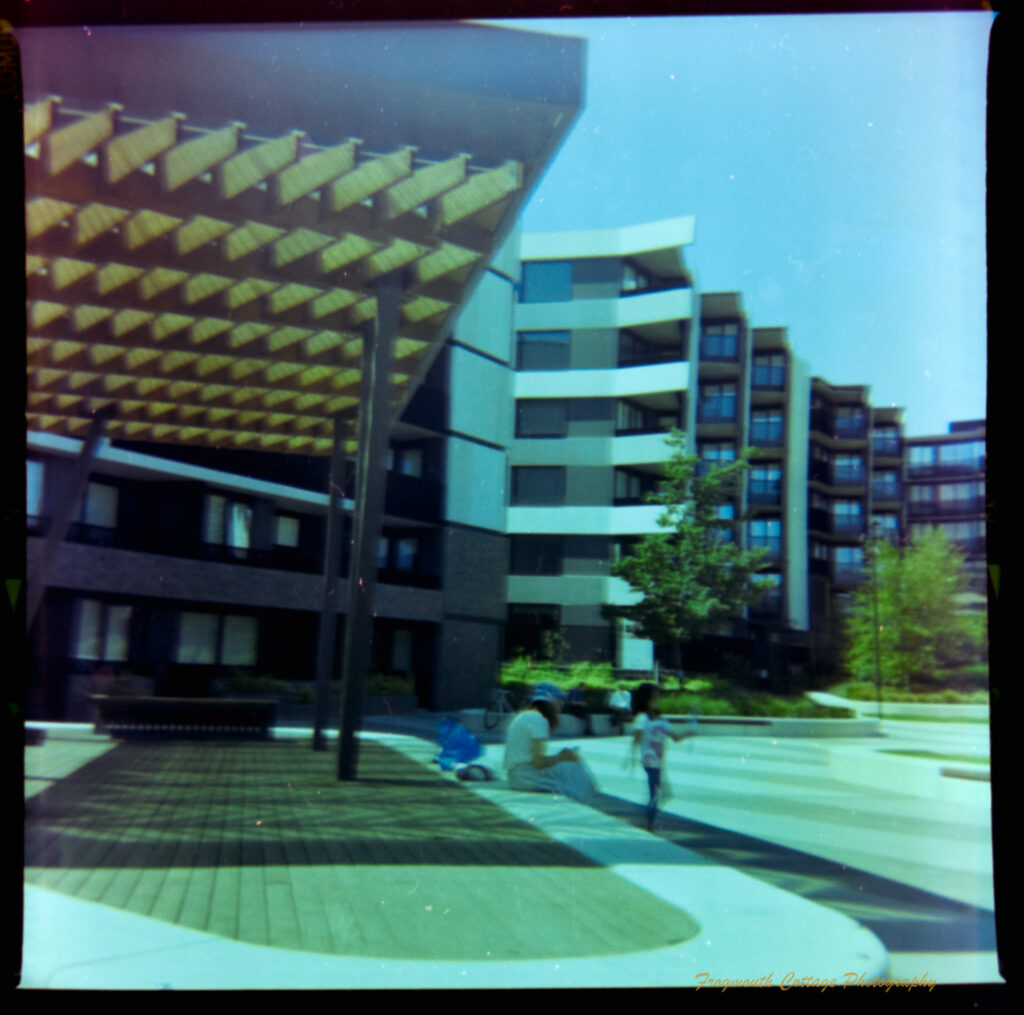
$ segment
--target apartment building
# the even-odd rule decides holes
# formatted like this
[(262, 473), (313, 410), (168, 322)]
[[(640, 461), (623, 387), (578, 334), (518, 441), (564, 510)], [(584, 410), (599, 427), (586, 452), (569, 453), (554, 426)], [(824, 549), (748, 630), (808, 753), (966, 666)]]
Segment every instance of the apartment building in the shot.
[(950, 423), (947, 434), (909, 438), (905, 441), (906, 507), (909, 539), (930, 527), (940, 527), (965, 555), (971, 588), (976, 597), (985, 595), (987, 587), (986, 560), (986, 425), (984, 419)]
[(558, 659), (608, 661), (622, 668), (649, 669), (653, 662), (652, 647), (603, 618), (602, 605), (629, 601), (629, 587), (611, 576), (611, 564), (633, 540), (656, 529), (657, 506), (644, 503), (644, 495), (657, 485), (667, 453), (664, 436), (673, 426), (687, 431), (695, 448), (695, 297), (683, 252), (693, 235), (693, 218), (682, 218), (626, 229), (522, 236), (520, 297), (515, 308), (514, 438), (509, 451), (509, 497), (507, 517), (509, 552), (507, 651), (542, 651), (544, 637), (557, 638), (548, 648)]

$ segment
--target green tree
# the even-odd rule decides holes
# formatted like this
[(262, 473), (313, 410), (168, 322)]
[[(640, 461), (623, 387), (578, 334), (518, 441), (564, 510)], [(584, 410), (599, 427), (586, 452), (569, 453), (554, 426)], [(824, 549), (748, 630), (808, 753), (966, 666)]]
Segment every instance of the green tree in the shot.
[(913, 677), (931, 677), (941, 668), (963, 664), (977, 657), (979, 628), (976, 619), (959, 608), (957, 598), (968, 585), (963, 555), (940, 528), (929, 529), (902, 553), (886, 541), (869, 541), (866, 550), (866, 581), (855, 590), (853, 606), (846, 625), (848, 670), (858, 679), (876, 679), (876, 620), (877, 615), (877, 648), (883, 683), (908, 688)]
[(721, 516), (720, 508), (734, 500), (753, 451), (744, 450), (736, 460), (698, 471), (699, 456), (685, 454), (685, 434), (675, 429), (666, 439), (673, 453), (665, 465), (665, 478), (646, 500), (665, 506), (657, 521), (662, 531), (644, 536), (629, 554), (613, 564), (612, 573), (624, 579), (641, 598), (635, 604), (605, 606), (606, 615), (625, 619), (635, 635), (672, 648), (674, 666), (680, 665), (680, 643), (718, 632), (727, 621), (740, 615), (745, 606), (758, 603), (773, 584), (756, 576), (766, 553), (764, 548), (744, 549), (728, 535), (736, 521)]

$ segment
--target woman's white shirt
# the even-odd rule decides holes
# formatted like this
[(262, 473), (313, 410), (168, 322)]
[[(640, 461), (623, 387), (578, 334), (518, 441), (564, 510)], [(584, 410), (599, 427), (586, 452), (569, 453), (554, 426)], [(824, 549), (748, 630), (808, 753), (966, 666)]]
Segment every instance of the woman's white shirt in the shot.
[(520, 764), (533, 762), (533, 740), (542, 740), (546, 742), (550, 736), (550, 727), (546, 718), (534, 709), (528, 709), (515, 716), (508, 727), (506, 738), (505, 759), (505, 769), (509, 770)]

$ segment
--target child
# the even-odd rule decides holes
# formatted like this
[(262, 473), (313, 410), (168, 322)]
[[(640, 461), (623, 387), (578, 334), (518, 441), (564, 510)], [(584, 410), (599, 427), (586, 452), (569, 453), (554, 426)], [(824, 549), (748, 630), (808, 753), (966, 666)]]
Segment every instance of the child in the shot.
[(633, 753), (639, 748), (641, 761), (648, 778), (650, 797), (646, 815), (648, 831), (653, 831), (658, 808), (659, 797), (662, 791), (662, 770), (664, 762), (666, 737), (678, 742), (696, 733), (695, 728), (676, 733), (669, 722), (661, 716), (658, 707), (660, 692), (656, 685), (646, 682), (638, 688), (634, 696), (636, 716), (632, 746)]

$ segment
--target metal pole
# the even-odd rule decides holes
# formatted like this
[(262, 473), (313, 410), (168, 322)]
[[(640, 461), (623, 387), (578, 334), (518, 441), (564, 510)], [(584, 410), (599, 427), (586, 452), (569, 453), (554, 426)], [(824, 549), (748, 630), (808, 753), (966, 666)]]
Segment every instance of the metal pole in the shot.
[(94, 413), (89, 430), (75, 463), (74, 469), (64, 492), (57, 505), (34, 575), (29, 577), (26, 613), (26, 631), (31, 629), (46, 591), (58, 547), (65, 539), (70, 526), (72, 512), (81, 505), (83, 494), (87, 487), (91, 466), (108, 419), (114, 415), (112, 409), (108, 407)]
[(343, 523), (342, 510), (343, 453), (345, 432), (348, 425), (340, 413), (333, 417), (333, 447), (328, 482), (328, 507), (325, 542), (322, 591), (317, 654), (314, 715), (313, 750), (323, 751), (327, 747), (324, 730), (328, 722), (329, 712), (330, 683), (334, 673), (337, 619), (339, 612), (336, 601), (336, 594), (339, 572)]
[(395, 273), (379, 279), (377, 286), (377, 315), (364, 331), (353, 544), (349, 577), (349, 608), (346, 618), (343, 655), (338, 764), (339, 780), (356, 779), (358, 748), (355, 732), (361, 722), (365, 684), (372, 656), (373, 606), (386, 479), (386, 462), (391, 420), (390, 391), (391, 350), (398, 326), (400, 285)]

